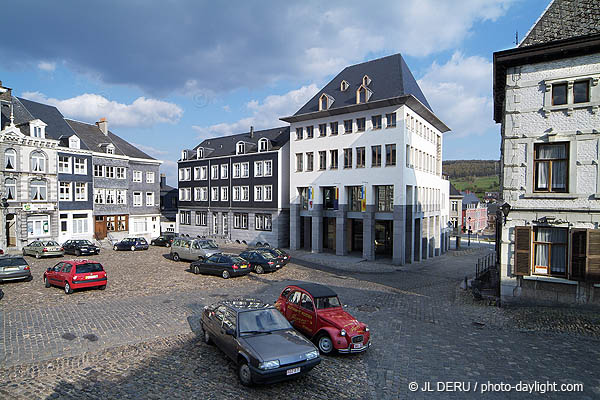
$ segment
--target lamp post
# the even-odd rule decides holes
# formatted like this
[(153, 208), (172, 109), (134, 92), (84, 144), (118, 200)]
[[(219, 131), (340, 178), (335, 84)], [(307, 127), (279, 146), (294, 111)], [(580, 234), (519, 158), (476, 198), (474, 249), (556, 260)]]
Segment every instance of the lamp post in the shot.
[(507, 217), (511, 209), (511, 205), (509, 203), (505, 202), (500, 208), (504, 217), (504, 225), (505, 225), (507, 221)]
[(472, 232), (471, 221), (471, 217), (468, 217), (468, 245), (470, 248), (470, 236)]

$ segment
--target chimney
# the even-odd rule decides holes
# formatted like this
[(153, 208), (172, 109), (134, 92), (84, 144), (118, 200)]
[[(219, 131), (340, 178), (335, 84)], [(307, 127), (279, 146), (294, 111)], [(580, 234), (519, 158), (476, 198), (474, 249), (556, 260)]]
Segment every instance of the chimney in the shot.
[(11, 88), (5, 87), (2, 85), (2, 81), (0, 81), (0, 100), (13, 102), (12, 101), (12, 97)]
[(160, 188), (162, 189), (166, 187), (166, 177), (164, 173), (161, 173), (160, 176)]
[(108, 135), (108, 123), (106, 119), (106, 118), (102, 117), (104, 118), (100, 118), (100, 121), (96, 122), (96, 124), (103, 133), (104, 135)]
[(254, 138), (254, 129), (252, 125), (250, 128), (250, 138)]

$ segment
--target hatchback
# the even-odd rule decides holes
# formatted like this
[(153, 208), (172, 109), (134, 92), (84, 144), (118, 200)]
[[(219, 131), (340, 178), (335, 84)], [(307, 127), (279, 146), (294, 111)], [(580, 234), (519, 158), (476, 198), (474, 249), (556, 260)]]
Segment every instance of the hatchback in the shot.
[(2, 256), (0, 259), (0, 282), (5, 281), (26, 279), (31, 281), (32, 277), (30, 267), (24, 258), (19, 256)]
[(107, 280), (107, 276), (102, 265), (100, 263), (90, 260), (78, 259), (60, 262), (53, 267), (48, 268), (44, 274), (44, 281), (46, 289), (52, 285), (56, 286), (63, 287), (66, 294), (71, 294), (74, 289), (97, 287), (101, 290), (106, 289)]
[(250, 273), (251, 271), (247, 261), (237, 255), (231, 254), (215, 254), (207, 258), (198, 260), (191, 263), (190, 268), (196, 275), (201, 273), (222, 276), (225, 280), (230, 277), (246, 275)]

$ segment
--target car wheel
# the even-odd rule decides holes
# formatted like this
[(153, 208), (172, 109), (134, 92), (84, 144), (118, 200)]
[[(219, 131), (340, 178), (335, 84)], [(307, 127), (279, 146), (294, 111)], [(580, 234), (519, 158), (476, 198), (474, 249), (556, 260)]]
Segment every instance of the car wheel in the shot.
[(99, 290), (105, 290), (106, 289), (106, 285), (101, 285), (100, 287), (99, 285)]
[(193, 274), (200, 274), (200, 271), (198, 266), (194, 266), (193, 272), (195, 273)]
[(202, 337), (203, 342), (208, 345), (212, 344), (212, 340), (209, 333), (205, 329), (203, 325), (201, 325)]
[(230, 273), (226, 270), (225, 269), (222, 273), (222, 277), (225, 279), (228, 279), (230, 277)]
[(264, 268), (260, 265), (256, 265), (254, 270), (257, 274), (261, 274), (264, 273)]
[(238, 367), (238, 374), (240, 381), (244, 386), (248, 386), (252, 385), (252, 378), (250, 369), (247, 362), (245, 360), (241, 362), (240, 363)]
[(44, 277), (44, 284), (46, 288), (50, 288), (51, 286), (47, 278), (48, 277)]
[(81, 254), (81, 252), (78, 248), (76, 251), (75, 249), (75, 254), (76, 256), (80, 256)]
[(178, 254), (177, 253), (173, 253), (172, 257), (173, 261), (177, 261), (176, 262), (180, 260), (180, 258)]
[(65, 282), (65, 285), (64, 290), (67, 295), (72, 294), (73, 292), (73, 291), (68, 282)]
[(135, 251), (135, 246), (132, 245), (130, 249), (131, 251)]
[(318, 337), (317, 342), (317, 344), (319, 349), (322, 354), (330, 354), (333, 352), (334, 348), (333, 343), (331, 339), (328, 334), (324, 333), (323, 333)]
[(36, 253), (35, 256), (36, 259), (40, 259), (41, 258), (41, 254), (40, 253)]
[(117, 251), (118, 249), (117, 245), (114, 245), (113, 248), (113, 250)]

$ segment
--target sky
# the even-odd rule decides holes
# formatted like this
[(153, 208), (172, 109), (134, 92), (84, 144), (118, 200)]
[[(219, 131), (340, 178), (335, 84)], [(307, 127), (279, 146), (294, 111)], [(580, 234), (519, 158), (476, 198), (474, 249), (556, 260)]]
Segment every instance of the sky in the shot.
[(257, 130), (287, 125), (278, 118), (292, 115), (322, 87), (346, 66), (397, 53), (402, 54), (435, 113), (452, 131), (444, 135), (443, 159), (499, 159), (500, 126), (494, 123), (492, 105), (492, 52), (515, 47), (516, 34), (522, 39), (546, 8), (550, 0), (400, 0), (367, 2), (361, 1), (229, 1), (166, 0), (151, 2), (144, 0), (62, 1), (22, 0), (0, 4), (4, 32), (0, 37), (0, 80), (17, 96), (56, 106), (66, 117), (91, 123), (107, 117), (110, 130), (164, 163), (161, 167), (171, 185), (176, 186), (176, 162), (183, 148), (192, 148), (206, 138), (249, 131), (251, 125)]

